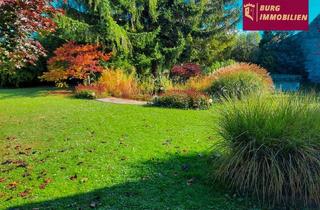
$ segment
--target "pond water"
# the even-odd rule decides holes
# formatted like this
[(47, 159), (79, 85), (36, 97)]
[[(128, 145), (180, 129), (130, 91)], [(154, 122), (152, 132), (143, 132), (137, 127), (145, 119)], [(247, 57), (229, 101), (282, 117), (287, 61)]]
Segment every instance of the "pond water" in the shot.
[(271, 76), (274, 82), (276, 90), (285, 91), (290, 91), (294, 92), (299, 90), (301, 85), (302, 77), (299, 75), (278, 74), (272, 74)]

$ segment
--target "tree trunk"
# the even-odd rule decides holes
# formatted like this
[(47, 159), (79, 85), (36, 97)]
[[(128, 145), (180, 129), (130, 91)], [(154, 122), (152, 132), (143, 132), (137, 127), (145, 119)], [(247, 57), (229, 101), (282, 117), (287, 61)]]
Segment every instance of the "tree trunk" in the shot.
[(151, 72), (154, 77), (154, 78), (158, 78), (158, 65), (157, 61), (152, 61), (151, 70)]

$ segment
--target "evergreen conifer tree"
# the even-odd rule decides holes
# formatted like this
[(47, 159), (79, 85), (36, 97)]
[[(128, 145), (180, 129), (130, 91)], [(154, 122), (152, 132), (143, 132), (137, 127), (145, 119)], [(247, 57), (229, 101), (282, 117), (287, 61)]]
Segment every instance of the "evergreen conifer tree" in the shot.
[(55, 19), (62, 31), (65, 38), (81, 42), (92, 42), (99, 43), (107, 49), (111, 50), (119, 57), (129, 60), (137, 69), (139, 74), (150, 74), (157, 75), (160, 69), (171, 68), (174, 64), (186, 62), (196, 62), (200, 64), (206, 64), (227, 48), (232, 41), (233, 31), (239, 18), (239, 9), (235, 5), (236, 0), (74, 0), (73, 2), (69, 2), (63, 5), (66, 11), (65, 15), (61, 15)]

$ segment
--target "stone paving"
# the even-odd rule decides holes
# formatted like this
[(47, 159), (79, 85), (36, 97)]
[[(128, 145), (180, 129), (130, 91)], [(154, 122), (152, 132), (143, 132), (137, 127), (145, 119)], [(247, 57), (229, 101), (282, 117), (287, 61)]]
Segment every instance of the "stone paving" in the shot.
[(140, 105), (145, 105), (149, 102), (144, 101), (140, 101), (127, 99), (117, 98), (112, 97), (108, 98), (96, 99), (99, 101), (109, 103), (119, 104), (123, 104)]

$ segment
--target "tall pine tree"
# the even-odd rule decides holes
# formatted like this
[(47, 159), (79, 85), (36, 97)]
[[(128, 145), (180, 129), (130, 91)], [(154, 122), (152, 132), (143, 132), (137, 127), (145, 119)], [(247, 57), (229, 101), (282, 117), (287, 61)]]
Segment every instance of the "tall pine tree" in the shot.
[(160, 69), (170, 68), (173, 64), (187, 62), (196, 62), (202, 64), (206, 64), (216, 58), (231, 43), (233, 35), (233, 31), (239, 18), (239, 9), (235, 5), (236, 0), (94, 0), (73, 0), (76, 2), (70, 2), (64, 6), (67, 11), (65, 15), (60, 15), (56, 20), (66, 39), (71, 39), (80, 42), (94, 42), (102, 44), (106, 48), (113, 51), (115, 55), (130, 60), (141, 74), (151, 74), (156, 75)]

